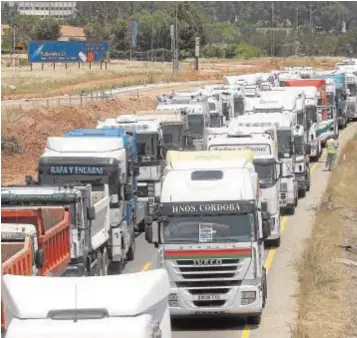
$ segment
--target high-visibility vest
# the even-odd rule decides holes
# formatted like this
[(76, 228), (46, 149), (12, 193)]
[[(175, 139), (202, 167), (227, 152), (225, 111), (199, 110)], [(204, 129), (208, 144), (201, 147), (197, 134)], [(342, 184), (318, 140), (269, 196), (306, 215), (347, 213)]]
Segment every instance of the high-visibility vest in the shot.
[(329, 139), (326, 144), (327, 153), (330, 154), (335, 154), (336, 152), (336, 148), (334, 139)]

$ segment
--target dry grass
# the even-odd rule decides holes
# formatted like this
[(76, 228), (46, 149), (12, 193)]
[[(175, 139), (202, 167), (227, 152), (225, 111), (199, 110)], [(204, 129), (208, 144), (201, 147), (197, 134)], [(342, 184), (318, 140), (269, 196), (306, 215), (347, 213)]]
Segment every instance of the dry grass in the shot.
[[(326, 338), (355, 337), (350, 330), (356, 316), (356, 302), (357, 296), (355, 287), (351, 289), (350, 284), (352, 280), (351, 274), (346, 273), (345, 269), (339, 261), (344, 256), (343, 250), (337, 246), (344, 243), (344, 225), (356, 211), (357, 199), (357, 156), (357, 135), (343, 148), (338, 165), (332, 174), (322, 201), (316, 214), (314, 226), (302, 258), (298, 265), (298, 269), (300, 286), (298, 298), (298, 312), (297, 321), (292, 334), (292, 338)], [(351, 303), (347, 302), (352, 298), (356, 301)], [(357, 275), (357, 267), (354, 274)], [(355, 314), (350, 312), (354, 310)]]
[[(310, 66), (324, 68), (333, 66), (341, 58), (311, 58), (291, 57), (289, 58), (258, 58), (247, 60), (200, 59), (200, 72), (193, 72), (193, 60), (187, 60), (180, 64), (180, 73), (173, 75), (170, 63), (156, 63), (136, 61), (116, 61), (108, 65), (108, 70), (102, 69), (97, 65), (93, 65), (91, 70), (87, 64), (80, 69), (77, 64), (69, 64), (67, 70), (62, 64), (57, 64), (55, 71), (52, 64), (47, 64), (43, 71), (39, 64), (34, 65), (33, 71), (28, 67), (2, 67), (2, 99), (8, 99), (41, 97), (68, 94), (75, 94), (83, 91), (88, 92), (103, 89), (150, 83), (196, 80), (206, 80), (219, 79), (224, 75), (243, 74), (249, 72), (259, 71), (263, 72), (275, 69), (281, 69), (287, 66)], [(13, 85), (17, 89), (13, 90), (8, 85)]]

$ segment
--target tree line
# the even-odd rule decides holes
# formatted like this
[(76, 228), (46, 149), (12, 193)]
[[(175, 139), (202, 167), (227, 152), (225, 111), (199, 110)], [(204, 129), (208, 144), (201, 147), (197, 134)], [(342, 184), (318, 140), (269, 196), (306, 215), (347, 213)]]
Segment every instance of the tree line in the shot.
[[(194, 53), (195, 37), (200, 36), (201, 56), (207, 57), (246, 58), (264, 55), (275, 56), (304, 55), (355, 55), (357, 51), (357, 23), (356, 19), (357, 5), (353, 2), (275, 2), (273, 7), (271, 2), (221, 2), (213, 1), (187, 2), (177, 2), (174, 6), (173, 2), (119, 2), (78, 2), (76, 17), (65, 21), (59, 21), (50, 18), (41, 20), (35, 17), (16, 15), (10, 15), (3, 7), (1, 20), (14, 23), (18, 40), (27, 43), (30, 39), (49, 40), (59, 38), (60, 24), (68, 24), (83, 27), (88, 40), (110, 40), (111, 57), (123, 57), (131, 47), (131, 20), (138, 20), (137, 47), (134, 51), (163, 50), (171, 50), (170, 25), (174, 24), (174, 18), (177, 17), (178, 33), (178, 44), (181, 58), (192, 57)], [(12, 35), (11, 29), (3, 39), (3, 50), (6, 43), (11, 47)], [(343, 33), (343, 28), (347, 28), (347, 33)]]

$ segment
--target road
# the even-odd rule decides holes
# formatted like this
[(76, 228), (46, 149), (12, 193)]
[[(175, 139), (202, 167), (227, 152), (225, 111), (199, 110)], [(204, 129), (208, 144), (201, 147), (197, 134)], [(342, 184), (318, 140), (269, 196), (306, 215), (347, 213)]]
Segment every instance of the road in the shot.
[[(330, 173), (324, 169), (324, 155), (320, 162), (312, 164), (311, 171), (312, 181), (311, 190), (304, 199), (300, 199), (298, 207), (294, 216), (282, 218), (282, 227), (283, 231), (281, 245), (277, 250), (273, 249), (265, 251), (265, 264), (268, 274), (268, 295), (267, 304), (264, 310), (260, 327), (252, 327), (237, 319), (209, 320), (187, 320), (173, 323), (173, 338), (202, 338), (203, 334), (205, 338), (285, 338), (290, 337), (290, 329), (295, 320), (295, 314), (296, 304), (295, 297), (298, 285), (298, 277), (295, 269), (295, 265), (302, 253), (305, 241), (309, 236), (314, 217), (313, 212), (314, 206), (318, 205), (322, 195), (325, 191)], [(137, 238), (136, 247), (136, 256), (134, 261), (127, 264), (123, 273), (129, 273), (148, 270), (155, 267), (155, 249), (145, 241), (143, 233)], [(340, 133), (340, 149), (357, 131), (357, 123), (353, 123)]]

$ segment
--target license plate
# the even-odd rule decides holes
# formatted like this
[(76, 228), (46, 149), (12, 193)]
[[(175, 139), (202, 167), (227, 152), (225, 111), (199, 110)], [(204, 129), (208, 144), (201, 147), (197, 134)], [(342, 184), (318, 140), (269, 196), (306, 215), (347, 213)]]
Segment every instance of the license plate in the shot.
[(227, 298), (223, 295), (213, 294), (203, 294), (201, 295), (194, 295), (193, 298), (194, 300), (199, 301), (203, 301), (220, 300), (225, 299)]

